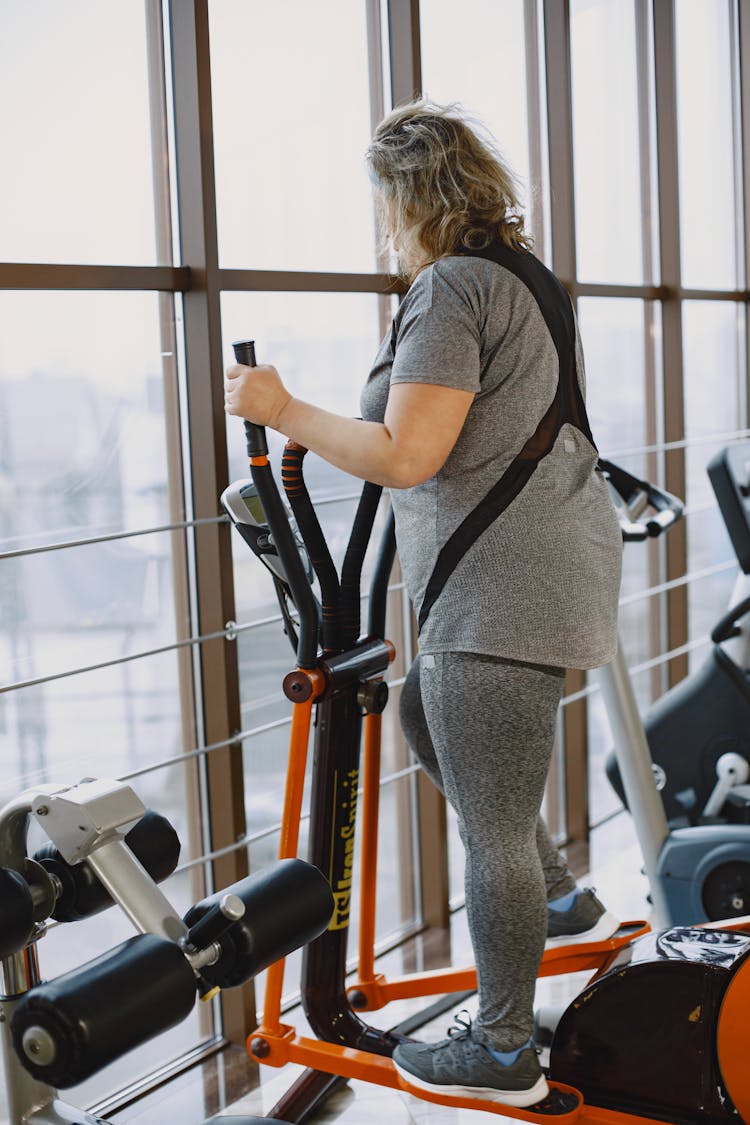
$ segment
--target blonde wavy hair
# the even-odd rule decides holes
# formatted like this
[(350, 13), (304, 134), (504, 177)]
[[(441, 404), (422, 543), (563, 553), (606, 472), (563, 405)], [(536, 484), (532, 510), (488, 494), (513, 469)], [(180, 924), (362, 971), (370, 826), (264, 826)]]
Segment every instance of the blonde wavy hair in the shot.
[(378, 125), (365, 155), (373, 182), (378, 189), (379, 219), (383, 235), (400, 252), (407, 275), (442, 257), (463, 250), (480, 249), (499, 238), (514, 251), (531, 251), (532, 241), (525, 231), (515, 176), (488, 135), (480, 136), (481, 125), (473, 127), (459, 104), (439, 105), (424, 97), (396, 108)]

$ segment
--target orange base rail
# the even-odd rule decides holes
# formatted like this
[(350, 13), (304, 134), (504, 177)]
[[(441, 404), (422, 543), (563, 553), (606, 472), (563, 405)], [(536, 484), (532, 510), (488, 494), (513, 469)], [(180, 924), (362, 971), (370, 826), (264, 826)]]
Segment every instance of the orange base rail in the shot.
[[(410, 974), (389, 980), (382, 974), (374, 974), (370, 980), (357, 980), (347, 987), (347, 994), (353, 1007), (358, 1011), (377, 1010), (396, 1000), (474, 990), (477, 986), (475, 966), (461, 968), (448, 968), (431, 972)], [(600, 969), (609, 956), (627, 943), (649, 931), (650, 927), (645, 920), (625, 922), (612, 937), (601, 942), (562, 946), (545, 951), (538, 975), (544, 977)]]
[(577, 1122), (581, 1125), (665, 1125), (660, 1120), (586, 1105), (579, 1091), (570, 1086), (549, 1082), (550, 1089), (577, 1098), (577, 1103), (569, 1112), (551, 1115), (534, 1113), (532, 1108), (516, 1108), (503, 1103), (425, 1091), (406, 1082), (397, 1071), (391, 1059), (367, 1052), (297, 1035), (293, 1027), (281, 1024), (276, 1031), (260, 1027), (247, 1039), (248, 1054), (259, 1062), (280, 1068), (289, 1063), (296, 1063), (305, 1067), (406, 1092), (420, 1099), (447, 1106), (475, 1110), (530, 1122), (534, 1125), (548, 1125), (552, 1121), (562, 1125)]
[[(530, 1109), (519, 1109), (502, 1103), (445, 1094), (438, 1095), (411, 1085), (401, 1077), (390, 1058), (365, 1051), (298, 1035), (294, 1027), (276, 1022), (274, 1006), (269, 1005), (264, 1016), (266, 1022), (247, 1038), (247, 1053), (257, 1061), (277, 1068), (293, 1062), (311, 1069), (405, 1091), (421, 1099), (458, 1108), (474, 1109), (540, 1124), (550, 1121), (550, 1114), (536, 1114)], [(348, 990), (367, 1000), (368, 1007), (380, 1007), (395, 999), (444, 994), (476, 988), (476, 971), (473, 966), (463, 969), (448, 969), (427, 974), (414, 974), (389, 982), (379, 973), (369, 982), (358, 982)], [(601, 969), (619, 948), (650, 929), (645, 921), (624, 923), (617, 933), (605, 941), (550, 949), (545, 952), (539, 976), (563, 975), (567, 973)], [(551, 1081), (550, 1088), (577, 1098), (578, 1104), (568, 1112), (554, 1114), (553, 1120), (561, 1125), (576, 1121), (591, 1125), (650, 1125), (653, 1119), (585, 1106), (580, 1091)]]

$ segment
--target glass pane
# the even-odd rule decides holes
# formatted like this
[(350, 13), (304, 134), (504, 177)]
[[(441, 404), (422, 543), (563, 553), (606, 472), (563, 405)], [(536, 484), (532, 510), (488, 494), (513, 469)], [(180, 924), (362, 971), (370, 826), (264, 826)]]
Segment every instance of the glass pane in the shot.
[(711, 631), (730, 605), (738, 571), (734, 563), (735, 557), (723, 522), (717, 509), (690, 515), (688, 525), (690, 546), (704, 544), (704, 556), (711, 560), (705, 565), (721, 567), (721, 563), (728, 562), (733, 564), (707, 576), (693, 578), (688, 586), (688, 617), (690, 642), (703, 641), (701, 647), (691, 650), (689, 657), (689, 670), (693, 671), (705, 661), (707, 655)]
[(461, 6), (461, 21), (466, 28), (481, 28), (481, 34), (471, 36), (471, 50), (456, 50), (456, 6), (454, 0), (420, 0), (420, 28), (423, 89), (430, 98), (439, 103), (458, 102), (482, 121), (494, 136), (501, 151), (520, 180), (523, 200), (528, 205), (530, 191), (540, 191), (540, 185), (529, 185), (529, 153), (524, 14), (523, 0), (506, 0), (501, 5), (495, 0), (467, 0)]
[[(195, 762), (150, 770), (153, 765), (198, 745), (191, 715), (180, 708), (191, 676), (192, 654), (187, 647), (129, 661), (128, 655), (173, 644), (190, 626), (182, 603), (178, 622), (175, 577), (185, 534), (166, 531), (24, 555), (35, 547), (169, 523), (173, 507), (179, 507), (180, 482), (169, 482), (167, 448), (176, 442), (176, 423), (166, 403), (176, 397), (173, 358), (162, 353), (159, 307), (169, 300), (152, 293), (80, 292), (6, 292), (0, 298), (4, 330), (0, 346), (0, 481), (0, 551), (19, 552), (0, 568), (0, 677), (1, 685), (74, 671), (72, 675), (0, 693), (0, 804), (37, 783), (70, 784), (85, 776), (114, 777), (139, 773), (132, 786), (146, 805), (169, 817), (181, 838), (183, 858), (194, 848)], [(39, 948), (42, 971), (47, 978), (102, 953), (134, 932), (117, 908), (70, 926), (55, 927)], [(145, 1048), (136, 1051), (73, 1094), (82, 1102), (97, 1099), (195, 1045), (204, 1036), (206, 1020), (197, 1010), (184, 1023)], [(201, 894), (200, 871), (170, 879), (168, 894), (180, 915)], [(88, 673), (74, 670), (104, 663)]]
[(599, 298), (582, 298), (578, 304), (578, 319), (585, 358), (587, 391), (587, 410), (594, 438), (603, 456), (617, 456), (619, 451), (638, 449), (648, 445), (647, 422), (646, 352), (643, 302), (629, 299)]
[(0, 135), (3, 151), (3, 173), (0, 179), (0, 259), (7, 261), (144, 264), (156, 263), (153, 173), (145, 17), (147, 5), (126, 0), (69, 0), (61, 5), (55, 0), (5, 0), (2, 7), (2, 34), (0, 38)]
[(716, 434), (728, 438), (741, 427), (743, 418), (744, 390), (741, 377), (742, 364), (740, 354), (741, 342), (739, 318), (745, 316), (741, 307), (729, 302), (707, 301), (687, 301), (683, 306), (685, 432), (690, 447), (695, 447), (696, 455), (688, 475), (688, 502), (692, 505), (710, 500), (713, 495), (704, 467), (715, 451), (709, 439)]
[[(159, 327), (159, 297), (152, 293), (6, 291), (0, 297), (0, 471), (12, 489), (13, 502), (0, 505), (0, 551), (16, 550), (49, 543), (156, 526), (170, 522), (166, 448), (164, 363)], [(171, 363), (166, 377), (173, 387)]]
[[(0, 550), (13, 551), (162, 524), (170, 520), (164, 385), (156, 294), (8, 292), (0, 300), (5, 328), (0, 345), (0, 422), (3, 428), (2, 469), (6, 495), (13, 500), (0, 508)], [(169, 532), (5, 559), (2, 571), (3, 640), (0, 644), (0, 677), (4, 683), (28, 680), (110, 660), (175, 641), (176, 626), (172, 576), (174, 542)], [(136, 665), (103, 672), (94, 695), (120, 690), (128, 697), (127, 684), (140, 676)], [(68, 685), (62, 694), (68, 701), (78, 697), (80, 681)]]
[[(277, 293), (223, 293), (222, 298), (222, 325), (226, 366), (234, 362), (230, 341), (254, 337), (258, 362), (272, 363), (277, 367), (291, 393), (324, 408), (349, 416), (359, 416), (359, 398), (384, 331), (380, 319), (380, 298), (373, 294)], [(358, 495), (362, 483), (331, 467), (311, 453), (305, 461), (305, 475), (309, 490), (316, 500), (325, 496)], [(243, 427), (237, 418), (229, 417), (227, 427), (231, 479), (248, 476)], [(269, 430), (268, 436), (272, 462), (278, 471), (283, 439)]]
[[(693, 574), (734, 560), (734, 555), (706, 470), (709, 462), (731, 439), (731, 435), (743, 426), (745, 393), (743, 384), (744, 352), (741, 323), (744, 316), (732, 302), (685, 302), (683, 313), (685, 423), (688, 445), (686, 450), (688, 571)], [(689, 640), (707, 635), (727, 606), (737, 570), (733, 566), (690, 584), (688, 588)], [(703, 661), (704, 651), (690, 654), (691, 667)]]
[[(5, 627), (0, 640), (0, 683), (25, 681), (111, 661), (172, 643), (175, 639), (175, 609), (172, 582), (172, 557), (170, 532), (5, 560), (2, 567), (0, 617)], [(123, 690), (129, 674), (123, 665)]]
[(637, 283), (644, 280), (641, 177), (640, 165), (634, 0), (572, 0), (571, 11), (572, 94), (578, 279), (591, 282)]
[(365, 0), (321, 0), (313, 5), (303, 0), (282, 0), (274, 4), (233, 0), (210, 0), (211, 59), (219, 249), (221, 263), (224, 267), (309, 270), (367, 271), (376, 268), (374, 214), (364, 155), (371, 133)]
[[(604, 457), (611, 457), (625, 470), (637, 476), (655, 475), (644, 448), (653, 441), (648, 420), (656, 394), (648, 394), (646, 361), (649, 356), (655, 367), (654, 334), (646, 333), (647, 305), (639, 300), (586, 298), (579, 301), (578, 312), (587, 370), (587, 408), (595, 440)], [(608, 782), (604, 765), (612, 744), (606, 713), (599, 690), (588, 698), (589, 744), (589, 792), (591, 824), (596, 824), (618, 806), (618, 800)], [(619, 625), (625, 659), (631, 667), (658, 654), (658, 607), (652, 598), (634, 600), (621, 607)], [(629, 543), (624, 548), (621, 599), (633, 598), (657, 581), (656, 561), (650, 556), (648, 543)], [(636, 676), (635, 688), (642, 708), (649, 705), (652, 687), (650, 675)]]
[[(1, 800), (5, 802), (30, 785), (47, 782), (70, 784), (85, 776), (120, 776), (181, 752), (183, 748), (178, 681), (178, 654), (174, 651), (0, 694), (0, 762), (2, 766)], [(32, 650), (42, 652), (49, 646), (57, 651), (64, 645), (64, 632), (30, 630)], [(4, 638), (3, 647), (24, 649), (28, 633), (10, 628)]]
[[(293, 652), (279, 622), (260, 626), (240, 633), (238, 638), (240, 678), (242, 730), (255, 732), (244, 740), (244, 762), (249, 782), (246, 788), (246, 817), (248, 833), (253, 834), (277, 827), (281, 821), (286, 774), (292, 706), (282, 692), (282, 679), (295, 665)], [(307, 792), (303, 804), (303, 813), (309, 808)], [(264, 569), (253, 556), (257, 571)], [(311, 764), (308, 760), (308, 776)]]
[(711, 3), (697, 3), (693, 0), (676, 0), (677, 100), (681, 246), (683, 285), (691, 287), (736, 287), (738, 280), (733, 122), (733, 74), (729, 0), (715, 0)]

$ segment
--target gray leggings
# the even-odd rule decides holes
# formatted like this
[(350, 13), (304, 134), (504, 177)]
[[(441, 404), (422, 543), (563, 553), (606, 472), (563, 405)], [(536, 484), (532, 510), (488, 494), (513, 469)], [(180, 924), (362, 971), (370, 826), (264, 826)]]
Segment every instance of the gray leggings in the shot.
[(455, 809), (466, 856), (465, 879), (466, 908), (478, 976), (479, 1009), (475, 1024), (491, 1047), (507, 1051), (521, 1046), (532, 1034), (534, 989), (547, 931), (547, 901), (567, 895), (577, 885), (539, 815), (554, 741), (556, 717), (565, 678), (562, 670), (506, 661), (495, 657), (467, 652), (449, 652), (419, 656), (410, 669), (401, 694), (400, 714), (405, 736), (421, 765)]

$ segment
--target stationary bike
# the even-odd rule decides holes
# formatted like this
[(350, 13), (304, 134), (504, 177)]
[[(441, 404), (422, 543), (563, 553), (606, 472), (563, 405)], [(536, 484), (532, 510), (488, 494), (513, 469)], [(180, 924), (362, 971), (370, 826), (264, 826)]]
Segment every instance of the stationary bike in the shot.
[[(399, 1037), (369, 1026), (357, 1014), (395, 1000), (477, 988), (475, 967), (409, 975), (390, 982), (375, 971), (373, 953), (380, 721), (389, 691), (383, 679), (394, 650), (384, 633), (387, 585), (395, 549), (392, 519), (388, 523), (372, 579), (367, 630), (360, 636), (360, 573), (382, 490), (365, 483), (339, 581), (303, 480), (302, 463), (307, 450), (288, 442), (282, 460), (282, 481), (297, 528), (292, 527), (271, 470), (263, 427), (246, 424), (251, 477), (230, 486), (221, 499), (238, 530), (271, 571), (297, 664), (284, 679), (284, 693), (294, 702), (280, 856), (295, 856), (313, 706), (316, 716), (311, 792), (309, 860), (329, 877), (336, 905), (327, 931), (305, 948), (300, 997), (315, 1039), (280, 1021), (283, 964), (269, 969), (262, 1024), (247, 1040), (248, 1053), (256, 1060), (276, 1067), (295, 1061), (308, 1069), (279, 1106), (294, 1120), (305, 1119), (308, 1084), (322, 1071), (406, 1091), (421, 1099), (539, 1123), (553, 1119), (590, 1125), (637, 1125), (654, 1120), (689, 1124), (750, 1120), (750, 1081), (741, 1045), (750, 990), (750, 918), (719, 929), (675, 927), (654, 936), (643, 922), (627, 923), (605, 942), (558, 947), (544, 953), (540, 976), (592, 970), (591, 982), (568, 1008), (554, 1033), (549, 1066), (550, 1097), (529, 1109), (417, 1089), (396, 1072), (390, 1057)], [(354, 840), (360, 779), (360, 739), (362, 743), (362, 860), (359, 975), (346, 984), (346, 943), (354, 869)], [(251, 340), (234, 344), (238, 363), (256, 364)], [(656, 492), (649, 493), (660, 509), (651, 518), (667, 523), (676, 517)], [(639, 498), (631, 517), (634, 535), (648, 535)], [(313, 594), (303, 553), (308, 554), (320, 585), (320, 600)], [(632, 489), (620, 477), (626, 503)]]
[[(641, 722), (622, 652), (615, 662), (598, 673), (616, 745), (605, 766), (611, 784), (633, 815), (659, 924), (692, 923), (742, 916), (750, 911), (750, 764), (750, 683), (747, 672), (750, 657), (750, 504), (750, 442), (726, 448), (709, 463), (708, 472), (741, 567), (729, 609), (712, 631), (714, 648), (700, 669), (660, 697)], [(628, 485), (631, 505), (646, 502), (634, 477)], [(649, 537), (663, 533), (670, 525), (650, 523)], [(680, 518), (681, 504), (672, 498), (671, 504)], [(622, 531), (626, 542), (635, 539), (625, 526)]]
[[(196, 904), (181, 919), (157, 885), (176, 869), (180, 842), (169, 821), (144, 807), (130, 786), (117, 781), (88, 779), (75, 786), (40, 785), (23, 793), (0, 810), (0, 1043), (11, 1125), (108, 1125), (105, 1121), (63, 1101), (57, 1091), (78, 1084), (132, 1049), (182, 1021), (192, 1009), (198, 996), (207, 1001), (222, 988), (239, 986), (276, 960), (320, 934), (333, 911), (330, 887), (318, 870), (301, 860), (288, 860), (240, 881)], [(115, 903), (122, 907), (139, 934), (69, 973), (43, 982), (37, 949), (50, 917), (61, 923), (77, 922)], [(34, 820), (51, 842), (30, 856), (27, 847), (28, 827)], [(257, 1117), (211, 1118), (232, 1125), (255, 1125)]]

